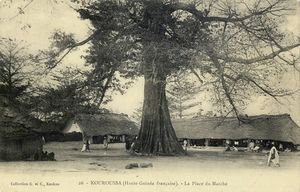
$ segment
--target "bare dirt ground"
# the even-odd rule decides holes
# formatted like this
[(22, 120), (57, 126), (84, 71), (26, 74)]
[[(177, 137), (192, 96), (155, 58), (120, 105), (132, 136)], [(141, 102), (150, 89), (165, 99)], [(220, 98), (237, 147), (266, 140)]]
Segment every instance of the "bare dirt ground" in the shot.
[[(107, 151), (103, 150), (103, 145), (91, 145), (91, 152), (79, 152), (82, 146), (81, 142), (54, 142), (45, 144), (44, 150), (55, 153), (55, 157), (57, 161), (49, 162), (36, 162), (32, 161), (10, 162), (0, 162), (0, 192), (5, 191), (100, 191), (214, 191), (223, 192), (227, 191), (234, 192), (253, 191), (300, 192), (300, 152), (280, 153), (280, 159), (281, 167), (266, 167), (267, 157), (266, 153), (235, 152), (223, 152), (222, 148), (211, 147), (207, 149), (197, 149), (189, 148), (187, 156), (163, 157), (151, 156), (143, 157), (130, 155), (125, 150), (124, 144), (110, 144)], [(125, 169), (125, 166), (130, 163), (152, 163), (153, 167), (145, 168)]]

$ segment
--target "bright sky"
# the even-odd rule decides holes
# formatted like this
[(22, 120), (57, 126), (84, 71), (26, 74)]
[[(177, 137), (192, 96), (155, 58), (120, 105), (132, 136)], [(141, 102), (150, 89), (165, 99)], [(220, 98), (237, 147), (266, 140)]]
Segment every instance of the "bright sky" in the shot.
[[(48, 47), (49, 43), (49, 37), (54, 30), (59, 29), (68, 32), (74, 33), (77, 40), (82, 40), (86, 38), (89, 31), (89, 22), (85, 21), (79, 19), (79, 15), (67, 5), (62, 3), (58, 4), (50, 3), (53, 1), (47, 0), (35, 0), (23, 11), (26, 13), (16, 16), (18, 12), (18, 6), (24, 7), (24, 1), (17, 1), (10, 7), (1, 7), (1, 0), (0, 1), (0, 37), (6, 37), (15, 38), (19, 40), (26, 40), (33, 50), (44, 49)], [(130, 115), (142, 103), (143, 95), (143, 78), (140, 78), (127, 92), (125, 95), (114, 95), (113, 102), (109, 103), (107, 107), (118, 113), (126, 113)], [(81, 68), (83, 61), (79, 56), (83, 53), (84, 47), (83, 47), (67, 56), (63, 62), (58, 68), (57, 70), (69, 66)]]
[[(58, 5), (49, 0), (33, 0), (31, 4), (24, 10), (24, 14), (17, 15), (19, 6), (24, 7), (29, 0), (25, 1), (15, 0), (11, 7), (2, 7), (4, 0), (0, 0), (0, 37), (6, 37), (15, 38), (19, 40), (26, 40), (30, 45), (32, 50), (47, 48), (49, 44), (49, 37), (55, 29), (60, 29), (67, 32), (72, 32), (78, 40), (84, 39), (88, 35), (89, 24), (87, 21), (83, 21), (78, 18), (78, 14), (66, 4), (62, 3), (58, 4)], [(268, 98), (260, 97), (254, 99), (245, 112), (250, 115), (259, 114), (267, 114), (290, 113), (295, 121), (300, 125), (300, 94), (294, 96), (294, 99), (290, 99), (283, 102), (283, 104), (279, 104)], [(125, 95), (114, 95), (113, 102), (109, 103), (107, 107), (113, 110), (114, 112), (132, 114), (135, 109), (142, 103), (143, 95), (143, 80), (141, 77), (127, 92)], [(83, 62), (79, 56), (83, 53), (84, 47), (69, 55), (59, 67), (62, 68), (66, 66), (81, 67)], [(295, 16), (289, 16), (285, 29), (292, 32), (300, 36), (300, 9), (299, 6)], [(284, 82), (287, 86), (295, 89), (300, 88), (300, 77), (299, 72), (290, 72), (285, 78)]]

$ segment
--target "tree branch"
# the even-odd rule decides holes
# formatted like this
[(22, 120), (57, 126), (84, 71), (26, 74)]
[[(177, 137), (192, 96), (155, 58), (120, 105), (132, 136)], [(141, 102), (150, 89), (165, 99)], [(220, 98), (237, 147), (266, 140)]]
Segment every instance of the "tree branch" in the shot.
[[(212, 16), (208, 16), (201, 11), (197, 10), (197, 7), (196, 9), (195, 5), (180, 2), (173, 4), (170, 5), (173, 10), (173, 11), (182, 10), (186, 11), (192, 14), (199, 20), (202, 22), (214, 22), (212, 21), (219, 22), (230, 22), (232, 23), (244, 21), (251, 18), (255, 16), (263, 15), (267, 13), (271, 13), (273, 9), (274, 8), (283, 1), (282, 0), (278, 0), (261, 10), (249, 10), (252, 12), (249, 14), (244, 16), (238, 17), (237, 16), (235, 13), (234, 16), (224, 17)], [(277, 11), (276, 9), (273, 11)]]
[(98, 30), (97, 29), (94, 33), (87, 38), (82, 41), (79, 42), (74, 44), (67, 47), (63, 50), (62, 50), (55, 56), (58, 56), (62, 53), (60, 52), (66, 51), (55, 63), (51, 65), (50, 69), (52, 69), (56, 67), (71, 51), (75, 48), (83, 45), (87, 43), (92, 40), (95, 36), (96, 36), (101, 32)]
[(289, 51), (295, 48), (300, 46), (300, 43), (295, 43), (297, 44), (289, 45), (291, 46), (282, 47), (282, 49), (275, 51), (267, 55), (255, 57), (255, 58), (246, 59), (238, 57), (228, 57), (228, 55), (224, 56), (218, 55), (216, 53), (215, 57), (218, 59), (224, 60), (228, 62), (234, 62), (244, 64), (251, 64), (267, 60), (273, 59), (279, 55), (281, 53)]
[(199, 75), (195, 70), (193, 67), (190, 67), (191, 72), (194, 74), (201, 84), (202, 83), (204, 82)]

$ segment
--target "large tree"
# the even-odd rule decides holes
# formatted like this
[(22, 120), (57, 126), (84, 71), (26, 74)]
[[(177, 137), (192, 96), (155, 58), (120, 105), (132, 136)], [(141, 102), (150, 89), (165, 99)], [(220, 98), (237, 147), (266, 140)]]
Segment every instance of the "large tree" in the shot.
[(13, 102), (24, 99), (25, 96), (29, 94), (30, 90), (28, 89), (32, 88), (32, 83), (37, 75), (39, 74), (38, 71), (37, 63), (34, 62), (34, 56), (28, 52), (27, 53), (27, 48), (26, 43), (22, 41), (18, 41), (14, 39), (6, 38), (1, 38), (0, 41), (0, 94), (8, 99)]
[[(219, 99), (223, 101), (226, 108), (239, 118), (240, 115), (238, 105), (248, 93), (247, 90), (269, 95), (276, 99), (280, 96), (285, 95), (285, 90), (275, 89), (270, 80), (271, 74), (280, 74), (283, 69), (282, 65), (293, 66), (297, 60), (295, 56), (287, 53), (300, 45), (299, 40), (288, 36), (280, 27), (285, 14), (289, 14), (291, 10), (288, 5), (291, 1), (283, 0), (272, 0), (266, 1), (254, 0), (249, 2), (241, 1), (191, 1), (169, 0), (143, 0), (119, 1), (110, 0), (106, 1), (86, 1), (78, 11), (83, 19), (90, 20), (94, 28), (91, 36), (81, 42), (69, 44), (62, 56), (57, 59), (59, 61), (74, 48), (92, 40), (99, 36), (114, 37), (116, 42), (125, 41), (130, 45), (136, 46), (127, 53), (135, 53), (137, 62), (131, 62), (141, 64), (141, 72), (145, 80), (143, 111), (140, 133), (135, 146), (136, 150), (143, 154), (184, 154), (182, 148), (177, 141), (176, 135), (172, 126), (166, 96), (166, 78), (178, 70), (191, 70), (198, 78), (200, 83), (205, 83), (207, 78), (219, 94)], [(105, 44), (105, 41), (99, 41), (100, 44)], [(83, 2), (78, 0), (74, 2)]]

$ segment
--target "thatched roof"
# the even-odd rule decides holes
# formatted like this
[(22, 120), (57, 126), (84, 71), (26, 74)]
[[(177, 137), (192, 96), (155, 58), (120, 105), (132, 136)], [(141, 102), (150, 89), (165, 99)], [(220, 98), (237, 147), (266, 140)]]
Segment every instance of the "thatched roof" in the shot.
[(226, 118), (217, 117), (213, 118), (186, 119), (180, 120), (173, 120), (172, 123), (174, 127), (176, 134), (178, 138), (203, 139), (203, 138), (226, 139), (252, 139), (275, 140), (289, 142), (296, 144), (300, 144), (300, 128), (291, 118), (287, 113), (282, 115), (264, 115), (247, 117), (243, 118), (244, 123), (239, 123), (237, 119), (232, 117)]
[(31, 136), (35, 136), (39, 134), (35, 131), (32, 129), (38, 129), (39, 125), (40, 125), (39, 121), (25, 115), (23, 115), (16, 109), (10, 106), (7, 100), (1, 97), (0, 100), (1, 100), (0, 105), (0, 137), (11, 138), (26, 137)]
[(77, 123), (81, 131), (88, 136), (105, 135), (137, 135), (139, 130), (136, 124), (128, 118), (128, 116), (121, 114), (107, 113), (104, 113), (100, 114), (96, 114), (92, 115), (86, 114), (77, 115), (74, 120), (74, 123)]

